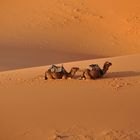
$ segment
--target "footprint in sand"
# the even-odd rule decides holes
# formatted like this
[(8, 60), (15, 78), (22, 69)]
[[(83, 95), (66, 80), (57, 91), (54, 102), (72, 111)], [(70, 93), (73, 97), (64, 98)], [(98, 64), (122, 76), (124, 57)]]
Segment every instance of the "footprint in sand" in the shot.
[(83, 129), (79, 127), (73, 127), (64, 131), (58, 131), (56, 130), (48, 140), (95, 140), (95, 137), (93, 132), (89, 130)]
[(115, 130), (111, 129), (102, 131), (95, 135), (94, 132), (84, 129), (69, 129), (66, 131), (55, 131), (54, 134), (52, 134), (49, 138), (48, 136), (48, 140), (140, 140), (140, 132), (138, 131), (133, 130), (129, 131), (121, 130)]
[(140, 132), (138, 131), (130, 131), (116, 130), (107, 130), (109, 131), (104, 131), (101, 136), (101, 139), (99, 140), (140, 140)]
[(131, 84), (131, 83), (123, 79), (119, 78), (115, 78), (111, 80), (108, 82), (108, 85), (112, 88), (116, 90), (118, 90), (124, 87), (132, 85)]

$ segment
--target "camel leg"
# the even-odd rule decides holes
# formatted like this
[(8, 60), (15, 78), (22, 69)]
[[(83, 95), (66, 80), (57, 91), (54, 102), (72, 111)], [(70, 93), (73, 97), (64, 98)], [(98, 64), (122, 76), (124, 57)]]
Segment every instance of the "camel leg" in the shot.
[(71, 79), (73, 78), (67, 75), (65, 73), (62, 77), (62, 79)]
[(84, 71), (83, 76), (84, 79), (92, 79), (92, 77), (90, 73), (90, 70), (88, 69)]
[(63, 74), (62, 79), (67, 79), (67, 77), (68, 76), (64, 75)]
[(52, 79), (54, 79), (50, 73), (46, 72), (45, 75), (45, 80)]
[(81, 80), (85, 80), (86, 79), (84, 74), (86, 73), (84, 71), (82, 74), (78, 79)]

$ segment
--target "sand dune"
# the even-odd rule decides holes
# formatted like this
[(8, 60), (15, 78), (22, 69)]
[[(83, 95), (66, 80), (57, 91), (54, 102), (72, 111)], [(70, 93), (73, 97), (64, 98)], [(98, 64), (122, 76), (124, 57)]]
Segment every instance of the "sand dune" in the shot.
[(57, 50), (46, 48), (29, 48), (11, 47), (4, 47), (6, 48), (1, 48), (0, 55), (1, 59), (0, 60), (0, 71), (2, 71), (18, 69), (32, 67), (47, 65), (52, 64), (68, 62), (82, 60), (97, 58), (101, 57), (99, 56), (94, 56), (82, 53), (74, 52), (73, 53), (66, 51), (60, 51), (56, 49)]
[(130, 140), (134, 139), (138, 140), (140, 138), (139, 133), (140, 127), (139, 120), (140, 116), (139, 107), (140, 67), (136, 62), (140, 59), (140, 55), (129, 55), (125, 56), (90, 60), (73, 62), (64, 64), (64, 65), (68, 71), (71, 66), (79, 66), (81, 69), (87, 67), (92, 63), (98, 63), (101, 67), (105, 61), (110, 61), (114, 64), (110, 69), (108, 74), (102, 79), (96, 80), (80, 80), (76, 79), (70, 80), (52, 80), (48, 81), (44, 80), (44, 73), (48, 66), (9, 71), (0, 73), (0, 88), (1, 92), (0, 105), (1, 115), (0, 119), (1, 125), (0, 139), (7, 140), (28, 140), (32, 139), (36, 140), (40, 139), (44, 140), (47, 139), (51, 140), (60, 139), (81, 139), (108, 139), (112, 140), (115, 138), (119, 140), (130, 139)]
[[(140, 103), (140, 67), (139, 63), (140, 57), (140, 4), (139, 0), (57, 0), (11, 0), (0, 2), (0, 94), (0, 140), (140, 140), (140, 113), (139, 109)], [(72, 66), (77, 66), (81, 69), (87, 68), (89, 64), (97, 63), (102, 67), (105, 61), (109, 61), (113, 64), (104, 78), (93, 80), (79, 80), (78, 78), (83, 72), (78, 72), (75, 79), (61, 80), (44, 80), (44, 74), (48, 67), (52, 64), (64, 65), (68, 72)]]
[[(11, 2), (2, 2), (0, 6), (0, 18), (1, 20), (0, 25), (1, 29), (0, 34), (0, 63), (0, 68), (4, 70), (28, 67), (45, 65), (53, 63), (57, 63), (71, 61), (97, 58), (98, 57), (105, 57), (122, 55), (127, 54), (140, 53), (140, 40), (139, 42), (140, 34), (139, 30), (140, 24), (140, 5), (138, 0), (117, 1), (111, 0), (104, 1), (102, 0), (90, 0), (86, 1), (82, 0), (73, 0), (69, 1), (61, 0), (42, 0), (38, 1), (30, 0), (21, 1), (15, 0)], [(56, 59), (55, 62), (52, 56), (53, 54)]]

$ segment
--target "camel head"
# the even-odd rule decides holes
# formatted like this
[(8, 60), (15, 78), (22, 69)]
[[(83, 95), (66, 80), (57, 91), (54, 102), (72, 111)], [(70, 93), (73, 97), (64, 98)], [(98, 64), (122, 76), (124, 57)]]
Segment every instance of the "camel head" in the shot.
[(109, 68), (112, 64), (113, 63), (107, 61), (104, 63), (104, 67), (108, 67)]
[(79, 69), (79, 67), (73, 67), (72, 66), (71, 71), (77, 72)]
[(104, 75), (106, 73), (110, 66), (112, 66), (112, 63), (107, 61), (104, 63), (103, 69)]
[(75, 74), (79, 69), (78, 67), (72, 67), (69, 73), (71, 76), (74, 76)]

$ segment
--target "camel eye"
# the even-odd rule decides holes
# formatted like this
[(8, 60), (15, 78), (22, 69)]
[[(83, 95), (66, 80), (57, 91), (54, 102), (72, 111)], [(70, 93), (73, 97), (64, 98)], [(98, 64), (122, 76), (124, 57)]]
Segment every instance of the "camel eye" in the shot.
[(112, 65), (113, 64), (109, 62), (108, 65)]
[(107, 62), (106, 63), (107, 65), (111, 65), (113, 63)]

